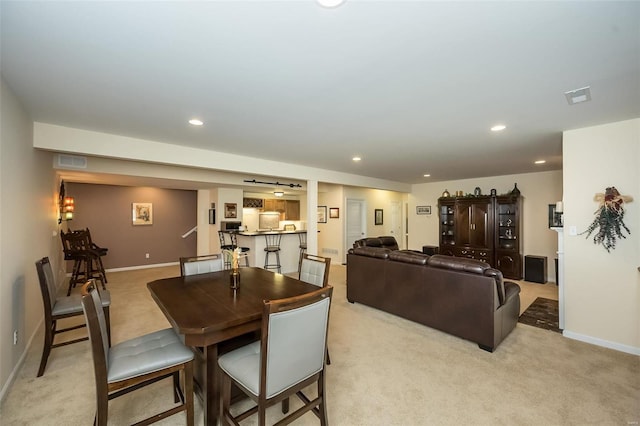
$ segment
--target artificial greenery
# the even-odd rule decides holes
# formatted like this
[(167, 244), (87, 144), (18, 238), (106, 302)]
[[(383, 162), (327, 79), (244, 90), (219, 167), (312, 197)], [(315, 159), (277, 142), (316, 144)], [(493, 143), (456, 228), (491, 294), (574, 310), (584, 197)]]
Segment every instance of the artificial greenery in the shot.
[(625, 212), (623, 207), (623, 203), (632, 201), (631, 197), (621, 195), (615, 187), (607, 187), (604, 194), (596, 194), (595, 200), (600, 202), (600, 206), (595, 213), (596, 217), (587, 230), (580, 234), (587, 234), (586, 238), (589, 238), (594, 231), (597, 231), (593, 239), (594, 244), (602, 244), (608, 253), (615, 248), (616, 244), (618, 238), (627, 238), (623, 233), (623, 229), (630, 235), (630, 231), (623, 221)]

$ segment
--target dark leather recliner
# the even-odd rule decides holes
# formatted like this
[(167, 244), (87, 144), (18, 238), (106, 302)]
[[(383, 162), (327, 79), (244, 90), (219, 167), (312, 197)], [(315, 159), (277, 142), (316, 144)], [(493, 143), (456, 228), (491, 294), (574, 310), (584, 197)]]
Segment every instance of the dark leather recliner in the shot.
[(377, 247), (384, 248), (392, 250), (398, 250), (399, 248), (398, 244), (394, 236), (382, 236), (378, 237), (369, 237), (365, 238), (355, 241), (353, 246), (354, 248), (361, 247)]

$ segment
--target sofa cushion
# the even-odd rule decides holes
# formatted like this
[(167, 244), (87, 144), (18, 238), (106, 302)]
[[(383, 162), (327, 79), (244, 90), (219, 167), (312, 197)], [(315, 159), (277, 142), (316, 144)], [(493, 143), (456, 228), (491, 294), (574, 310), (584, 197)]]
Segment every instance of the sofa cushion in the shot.
[(398, 250), (392, 251), (389, 255), (389, 259), (396, 261), (413, 264), (426, 265), (429, 258), (429, 256), (415, 251), (407, 250)]
[(429, 258), (427, 262), (429, 266), (437, 268), (446, 269), (479, 274), (484, 274), (484, 271), (490, 268), (490, 265), (479, 260), (443, 255), (434, 255)]
[(382, 247), (378, 247), (360, 246), (362, 247), (357, 247), (353, 249), (353, 254), (365, 256), (385, 259), (389, 258), (389, 254), (391, 253), (391, 250)]

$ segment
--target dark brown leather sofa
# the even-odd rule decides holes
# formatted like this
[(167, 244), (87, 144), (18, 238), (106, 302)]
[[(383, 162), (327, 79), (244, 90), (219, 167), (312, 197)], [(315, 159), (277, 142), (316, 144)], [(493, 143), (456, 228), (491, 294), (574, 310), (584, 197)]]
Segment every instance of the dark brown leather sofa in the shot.
[(398, 250), (398, 245), (395, 237), (391, 236), (382, 236), (378, 237), (369, 237), (358, 240), (354, 242), (354, 247), (375, 247), (386, 248), (392, 250)]
[(440, 255), (429, 256), (418, 252), (406, 250), (391, 250), (387, 248), (362, 245), (349, 250), (347, 257), (347, 298), (350, 303), (358, 302), (477, 343), (480, 348), (492, 352), (499, 344), (516, 326), (520, 308), (520, 287), (515, 283), (504, 281), (501, 272), (478, 260)]

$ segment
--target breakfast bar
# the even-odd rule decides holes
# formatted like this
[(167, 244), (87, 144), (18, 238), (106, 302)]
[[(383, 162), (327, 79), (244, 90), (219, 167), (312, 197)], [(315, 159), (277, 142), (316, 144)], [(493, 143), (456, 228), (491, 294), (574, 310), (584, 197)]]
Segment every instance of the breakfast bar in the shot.
[(225, 231), (235, 233), (237, 236), (238, 246), (247, 247), (251, 250), (248, 253), (250, 266), (262, 267), (265, 262), (265, 252), (266, 242), (265, 235), (282, 234), (280, 245), (280, 260), (282, 273), (290, 273), (298, 271), (298, 266), (300, 251), (300, 241), (299, 234), (306, 234), (306, 230), (285, 231), (275, 230), (270, 231)]

